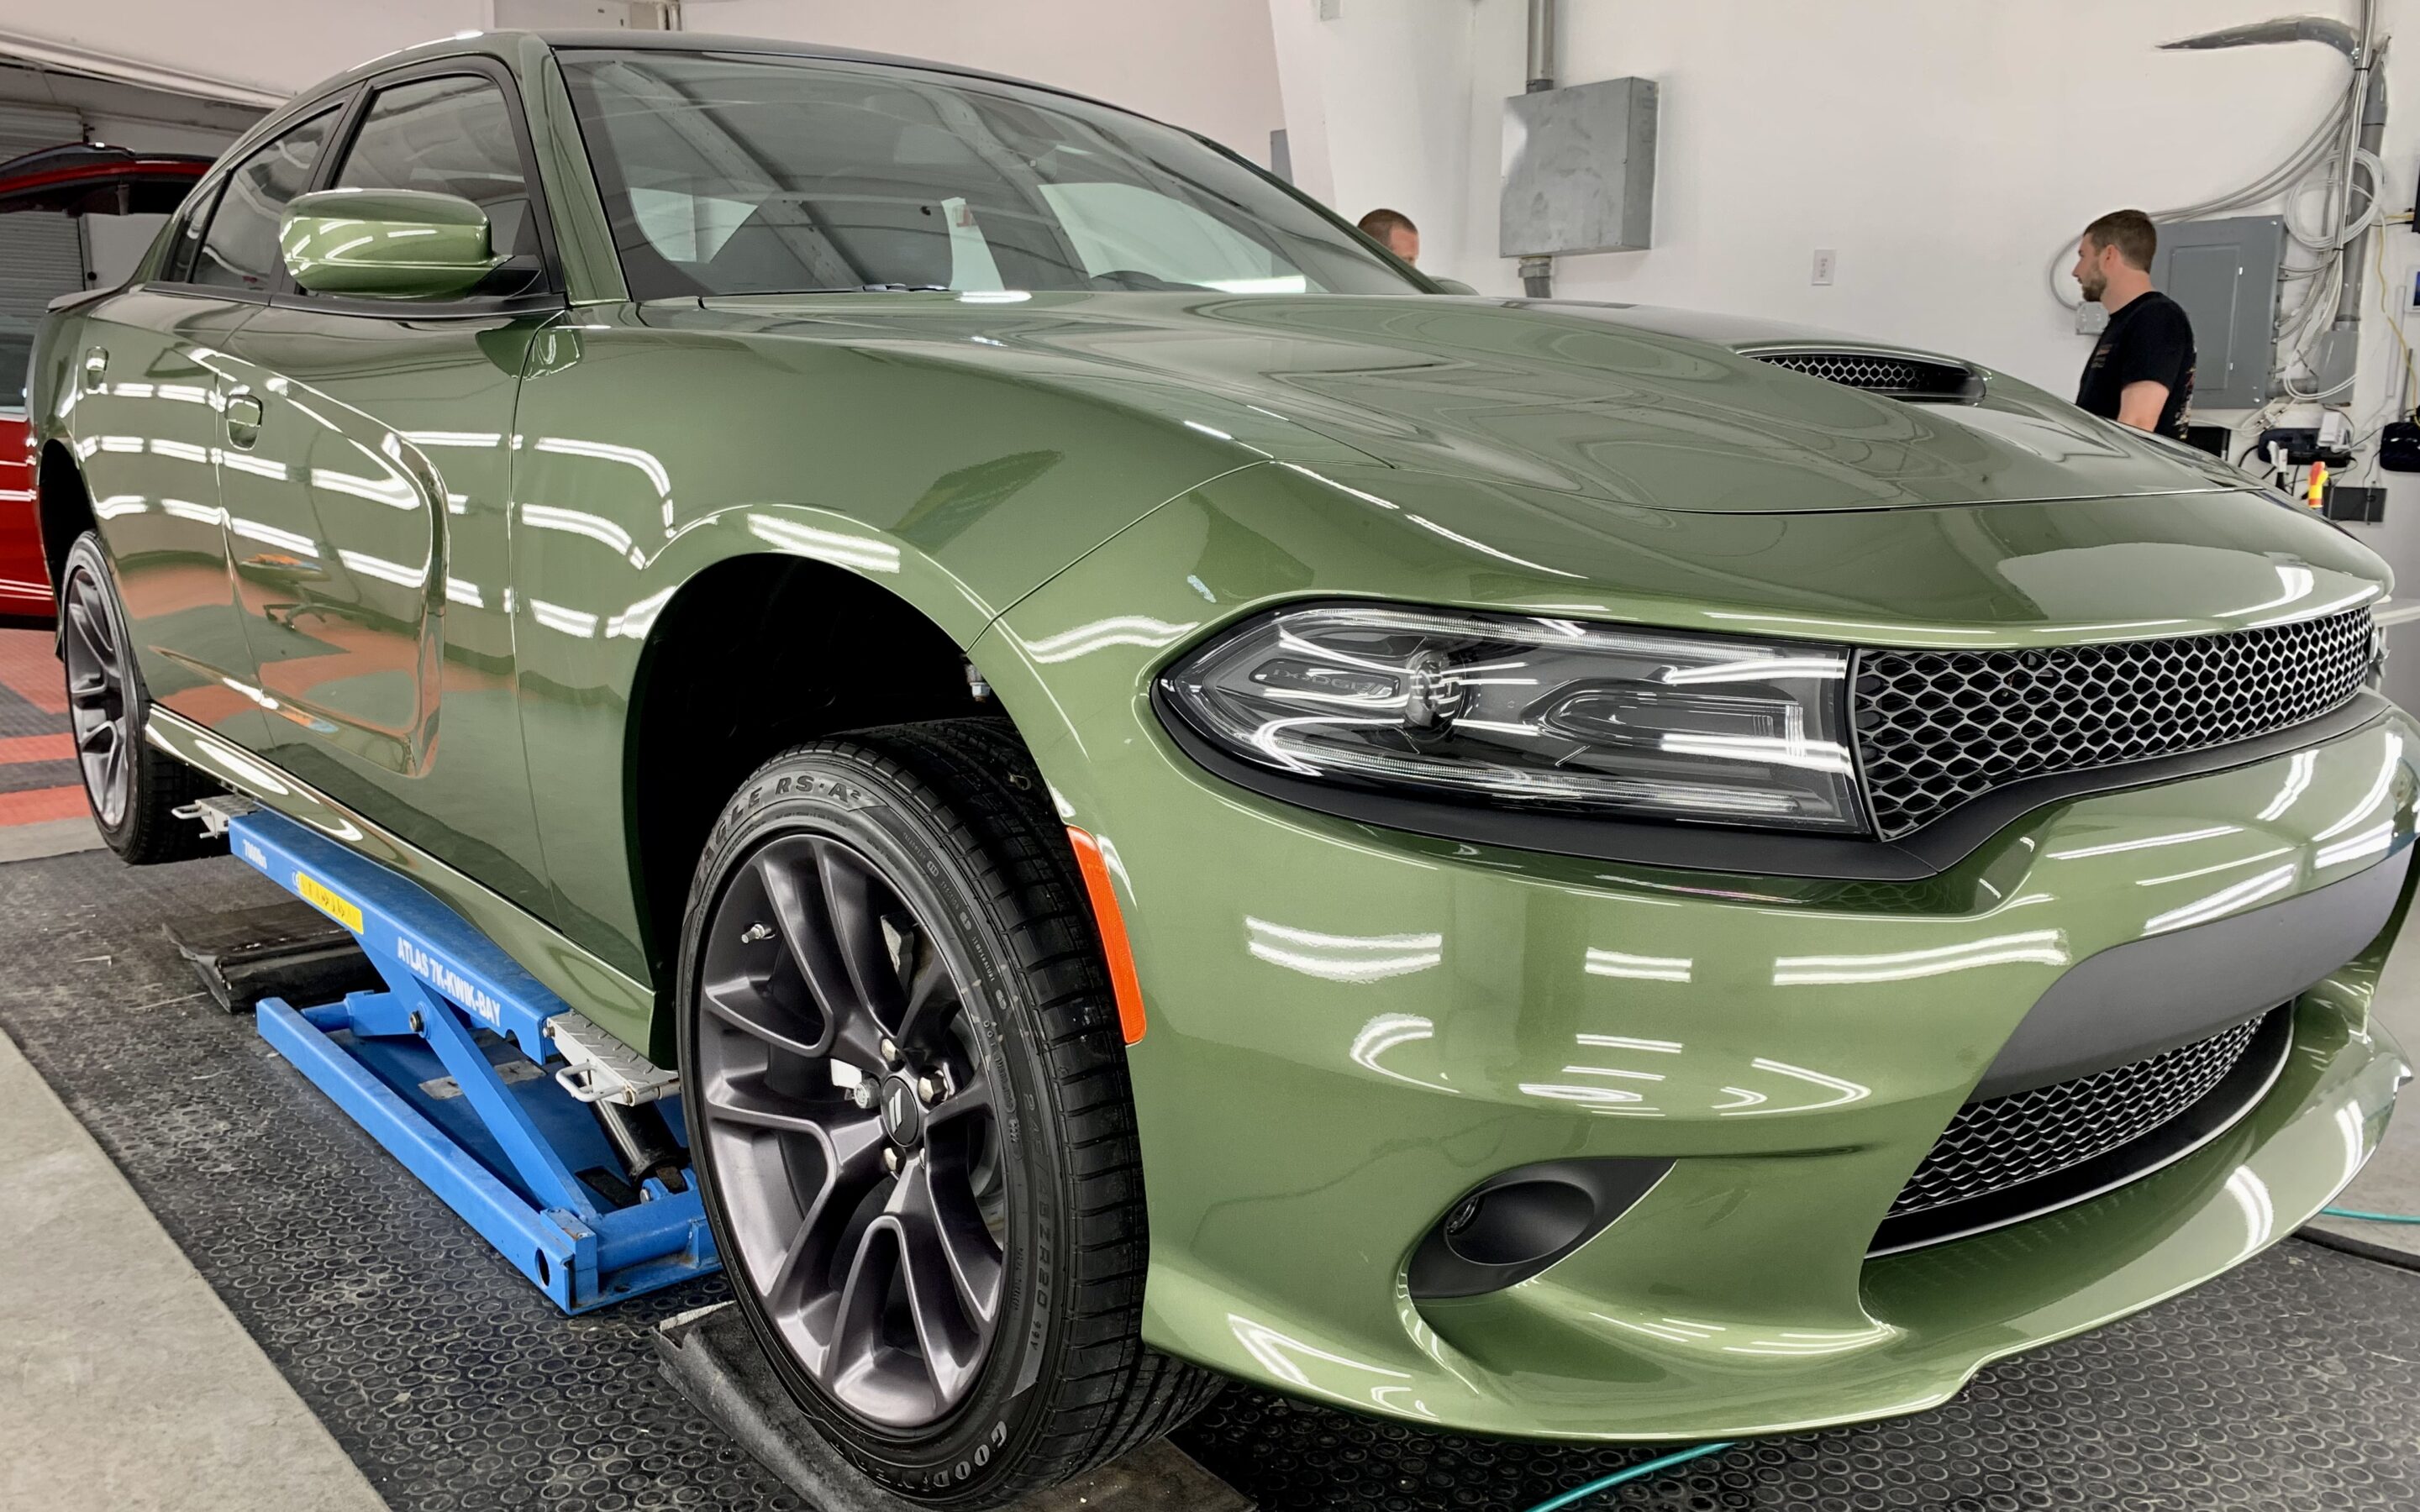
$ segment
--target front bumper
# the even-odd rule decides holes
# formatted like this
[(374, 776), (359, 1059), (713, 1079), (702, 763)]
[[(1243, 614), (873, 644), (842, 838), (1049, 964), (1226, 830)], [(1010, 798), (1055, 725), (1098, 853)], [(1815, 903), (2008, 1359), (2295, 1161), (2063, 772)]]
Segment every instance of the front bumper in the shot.
[[(2412, 842), (2420, 728), (2399, 711), (2302, 751), (2164, 785), (2095, 795), (2029, 813), (1951, 871), (1921, 883), (1789, 882), (1620, 865), (1423, 839), (1298, 810), (1219, 782), (1173, 748), (1139, 696), (1151, 648), (1094, 656), (1080, 679), (1016, 657), (1016, 615), (977, 656), (1024, 729), (1068, 819), (1095, 832), (1120, 869), (1151, 1027), (1130, 1053), (1153, 1226), (1145, 1335), (1156, 1346), (1280, 1390), (1457, 1430), (1569, 1439), (1645, 1440), (1782, 1431), (1900, 1413), (1943, 1401), (1985, 1362), (2112, 1320), (2213, 1276), (2291, 1231), (2348, 1183), (2375, 1148), (2408, 1067), (2366, 1009), (2404, 906), (2354, 960), (2294, 1001), (2290, 1060), (2252, 1113), (2193, 1155), (2107, 1195), (1988, 1234), (1874, 1259), (1867, 1252), (1893, 1198), (2038, 999), (2072, 966), (2114, 946), (2273, 906), (2374, 868)], [(1455, 1198), (1487, 1175), (1539, 1161), (1671, 1156), (1673, 1170), (1621, 1219), (1535, 1278), (1486, 1296), (1414, 1302), (1404, 1277), (1412, 1250)]]

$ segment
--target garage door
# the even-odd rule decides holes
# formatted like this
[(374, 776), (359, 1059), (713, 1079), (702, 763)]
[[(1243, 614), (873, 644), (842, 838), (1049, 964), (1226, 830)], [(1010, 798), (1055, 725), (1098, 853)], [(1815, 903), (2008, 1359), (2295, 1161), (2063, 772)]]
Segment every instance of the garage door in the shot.
[[(22, 411), (23, 380), (32, 332), (50, 300), (85, 287), (85, 262), (76, 221), (57, 213), (0, 214), (0, 410)], [(0, 162), (40, 147), (83, 139), (83, 122), (73, 112), (0, 104)]]

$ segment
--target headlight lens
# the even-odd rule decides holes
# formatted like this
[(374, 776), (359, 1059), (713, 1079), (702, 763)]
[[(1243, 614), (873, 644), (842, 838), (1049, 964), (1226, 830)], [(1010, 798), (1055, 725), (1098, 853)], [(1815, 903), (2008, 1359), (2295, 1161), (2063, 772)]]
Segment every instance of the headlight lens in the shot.
[(1406, 608), (1326, 606), (1279, 611), (1249, 622), (1174, 666), (1161, 680), (1162, 692), (1195, 732), (1237, 758), (1292, 777), (1404, 790), (1424, 796), (1656, 819), (1854, 832), (1865, 828), (1841, 709), (1849, 657), (1842, 648), (1664, 633), (1570, 621)]

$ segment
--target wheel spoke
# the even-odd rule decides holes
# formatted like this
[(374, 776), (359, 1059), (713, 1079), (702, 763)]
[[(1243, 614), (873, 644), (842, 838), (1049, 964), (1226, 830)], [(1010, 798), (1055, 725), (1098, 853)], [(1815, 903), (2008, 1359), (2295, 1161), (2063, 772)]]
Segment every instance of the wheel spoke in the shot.
[(914, 1183), (899, 1180), (908, 1197), (892, 1196), (900, 1207), (900, 1225), (908, 1235), (910, 1286), (917, 1276), (917, 1260), (936, 1261), (949, 1277), (949, 1287), (965, 1319), (983, 1332), (1000, 1306), (1000, 1255), (961, 1174), (925, 1161), (917, 1161)]
[(982, 1363), (983, 1324), (988, 1323), (997, 1297), (998, 1259), (959, 1242), (936, 1198), (931, 1163), (920, 1159), (903, 1173), (885, 1210), (898, 1228), (902, 1272), (910, 1313), (930, 1377), (942, 1400), (954, 1399)]
[(989, 1114), (995, 1110), (991, 1081), (980, 1072), (976, 1072), (926, 1112), (925, 1120), (928, 1129), (937, 1129), (972, 1114)]
[(108, 671), (115, 671), (117, 667), (114, 642), (104, 629), (106, 616), (99, 611), (91, 598), (82, 593), (69, 594), (67, 606), (70, 625), (87, 653)]
[(877, 1222), (861, 1232), (831, 1315), (830, 1332), (820, 1357), (807, 1364), (819, 1381), (837, 1396), (861, 1398), (868, 1387), (882, 1346), (882, 1316), (896, 1266), (899, 1248), (895, 1227)]
[(835, 946), (823, 901), (819, 876), (794, 863), (795, 848), (775, 845), (753, 861), (775, 917), (775, 926), (804, 983), (830, 1022), (843, 1026), (864, 1015), (865, 1007)]
[(71, 676), (69, 687), (70, 701), (78, 709), (90, 710), (104, 707), (111, 692), (111, 687), (106, 677), (97, 671), (81, 676)]
[(768, 1310), (787, 1313), (806, 1299), (800, 1295), (826, 1275), (838, 1236), (836, 1231), (881, 1173), (878, 1152), (885, 1141), (878, 1119), (870, 1116), (814, 1128), (822, 1142), (826, 1165), (822, 1180), (764, 1290)]
[(857, 998), (884, 1025), (899, 1032), (902, 995), (898, 973), (882, 929), (880, 886), (845, 847), (821, 841), (814, 847), (818, 875), (836, 951)]
[(100, 757), (115, 748), (119, 731), (113, 722), (103, 720), (96, 723), (78, 737), (77, 744), (80, 753), (88, 756)]
[(754, 980), (740, 979), (705, 985), (700, 995), (704, 1006), (714, 1017), (779, 1050), (806, 1058), (827, 1054), (822, 1035), (808, 1035), (791, 1013), (780, 1007)]
[(930, 1020), (937, 1013), (944, 1013), (960, 1005), (956, 986), (947, 963), (921, 926), (911, 926), (903, 941), (903, 960), (909, 964), (905, 1001), (899, 1011), (898, 1032), (903, 1041), (927, 1044), (932, 1039)]
[(706, 1113), (714, 1121), (805, 1135), (829, 1148), (831, 1141), (827, 1122), (830, 1108), (775, 1094), (766, 1089), (761, 1075), (746, 1074), (717, 1078), (702, 1088)]

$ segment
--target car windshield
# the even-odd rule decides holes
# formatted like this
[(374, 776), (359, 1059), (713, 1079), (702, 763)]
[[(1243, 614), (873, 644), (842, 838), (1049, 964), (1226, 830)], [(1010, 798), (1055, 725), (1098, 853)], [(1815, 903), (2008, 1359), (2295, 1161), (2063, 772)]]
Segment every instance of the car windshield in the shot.
[(1040, 290), (1215, 290), (1234, 293), (1419, 293), (1412, 280), (1276, 183), (1186, 132), (1048, 91), (905, 68), (759, 54), (595, 50), (564, 52), (565, 70), (633, 298), (862, 289)]

